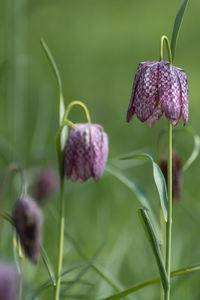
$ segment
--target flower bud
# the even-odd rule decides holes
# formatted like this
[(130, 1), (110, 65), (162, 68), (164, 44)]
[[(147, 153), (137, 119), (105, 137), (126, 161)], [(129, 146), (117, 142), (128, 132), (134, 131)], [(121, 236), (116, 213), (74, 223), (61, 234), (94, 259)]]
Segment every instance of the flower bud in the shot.
[(173, 66), (168, 62), (160, 61), (162, 62), (146, 62), (140, 63), (135, 76), (130, 102), (127, 114), (127, 121), (129, 123), (135, 113), (139, 120), (147, 123), (147, 125), (151, 126), (158, 121), (164, 112), (167, 118), (172, 125), (176, 125), (182, 115), (184, 126), (188, 121), (188, 87), (187, 78), (185, 72), (182, 70)]
[[(181, 165), (182, 165), (180, 156), (178, 155), (176, 151), (173, 151), (172, 154), (172, 200), (174, 200), (176, 198), (178, 202), (181, 202)], [(166, 181), (166, 185), (168, 182), (168, 153), (166, 152), (163, 156), (160, 162), (160, 167), (162, 171)]]
[(11, 264), (4, 263), (0, 263), (0, 299), (5, 300), (17, 300), (18, 290), (18, 286), (19, 280), (17, 270), (15, 266)]
[(40, 210), (37, 205), (35, 201), (29, 197), (21, 196), (16, 203), (13, 213), (13, 217), (15, 224), (16, 229), (19, 236), (22, 247), (26, 255), (32, 262), (32, 263), (37, 264), (39, 260), (40, 249), (41, 235), (42, 218)]
[(95, 124), (76, 124), (77, 128), (71, 128), (66, 144), (64, 155), (64, 170), (67, 178), (69, 178), (73, 181), (79, 179), (82, 181), (86, 181), (89, 177), (93, 177), (94, 181), (98, 181), (102, 176), (107, 159), (108, 153), (108, 139), (107, 135), (103, 130), (102, 126)]
[(58, 181), (58, 178), (54, 170), (43, 170), (45, 171), (41, 172), (34, 184), (33, 189), (33, 191), (35, 195), (35, 199), (37, 199), (37, 201), (42, 201), (46, 198), (51, 195), (51, 194), (55, 189), (57, 185)]

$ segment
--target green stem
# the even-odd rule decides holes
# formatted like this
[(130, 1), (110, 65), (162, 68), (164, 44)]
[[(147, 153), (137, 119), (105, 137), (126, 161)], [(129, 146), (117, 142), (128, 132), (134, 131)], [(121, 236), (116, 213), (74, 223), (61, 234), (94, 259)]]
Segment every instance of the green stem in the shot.
[(61, 281), (62, 264), (63, 260), (63, 254), (64, 236), (64, 224), (65, 220), (64, 215), (64, 175), (61, 175), (60, 188), (60, 221), (59, 232), (60, 230), (59, 237), (59, 243), (58, 256), (57, 273), (56, 284), (54, 292), (54, 300), (59, 300), (60, 291)]
[(172, 63), (172, 58), (171, 49), (168, 37), (165, 35), (164, 34), (161, 38), (160, 51), (160, 59), (162, 62), (163, 58), (163, 47), (164, 41), (165, 41), (167, 49), (168, 54), (169, 62)]
[[(164, 299), (166, 300), (170, 300), (170, 278), (171, 258), (171, 242), (172, 222), (172, 126), (169, 121), (168, 124), (168, 173), (168, 215), (166, 227), (166, 270), (168, 278), (168, 287), (166, 291), (164, 293)], [(167, 37), (168, 36), (163, 35), (161, 38), (160, 53), (160, 60), (163, 60), (163, 46), (165, 40), (166, 45), (170, 64), (172, 64), (172, 57), (170, 43)]]
[(172, 126), (169, 122), (168, 125), (168, 217), (166, 227), (166, 271), (168, 276), (169, 284), (168, 288), (165, 294), (165, 300), (169, 300), (170, 298), (170, 277), (171, 257), (171, 241), (172, 221)]
[(63, 123), (66, 119), (67, 121), (68, 115), (70, 111), (73, 106), (78, 105), (82, 107), (84, 109), (88, 123), (91, 123), (91, 120), (89, 112), (85, 104), (79, 100), (75, 100), (69, 103), (71, 104), (68, 105), (63, 118)]

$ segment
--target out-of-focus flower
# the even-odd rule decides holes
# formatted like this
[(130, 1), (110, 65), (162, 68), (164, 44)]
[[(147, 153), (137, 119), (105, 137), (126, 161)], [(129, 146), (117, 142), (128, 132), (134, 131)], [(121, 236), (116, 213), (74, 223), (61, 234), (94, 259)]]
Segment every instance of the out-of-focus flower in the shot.
[(173, 66), (168, 62), (160, 61), (162, 62), (144, 62), (140, 63), (135, 76), (131, 98), (127, 113), (127, 123), (131, 120), (134, 114), (136, 114), (139, 120), (148, 124), (146, 125), (152, 126), (157, 121), (158, 121), (164, 112), (167, 118), (172, 125), (176, 125), (182, 115), (184, 126), (188, 121), (188, 86), (186, 74), (183, 70)]
[(18, 292), (18, 286), (19, 280), (17, 270), (15, 266), (11, 264), (5, 263), (0, 263), (0, 299), (3, 300), (17, 300)]
[(55, 172), (54, 170), (47, 169), (40, 173), (40, 174), (34, 184), (33, 189), (33, 190), (35, 197), (36, 200), (41, 201), (51, 195), (51, 194), (55, 189), (58, 183), (58, 177)]
[(66, 144), (64, 156), (64, 167), (65, 173), (67, 178), (69, 178), (73, 181), (79, 179), (82, 181), (86, 181), (89, 177), (93, 177), (95, 181), (98, 181), (102, 176), (107, 159), (108, 153), (108, 139), (107, 135), (103, 130), (103, 129), (100, 125), (87, 123), (89, 124), (76, 124), (77, 128), (71, 128)]
[(41, 235), (42, 218), (40, 210), (37, 205), (35, 201), (31, 198), (26, 196), (21, 196), (16, 203), (13, 213), (13, 217), (15, 224), (16, 229), (20, 239), (21, 244), (27, 257), (35, 264), (37, 264), (39, 260), (40, 249)]
[[(177, 152), (173, 150), (172, 155), (172, 200), (174, 200), (176, 198), (178, 202), (181, 202), (181, 168), (182, 164), (181, 159)], [(162, 171), (166, 181), (166, 185), (168, 182), (168, 168), (168, 153), (166, 152), (161, 159), (160, 163), (160, 167)]]

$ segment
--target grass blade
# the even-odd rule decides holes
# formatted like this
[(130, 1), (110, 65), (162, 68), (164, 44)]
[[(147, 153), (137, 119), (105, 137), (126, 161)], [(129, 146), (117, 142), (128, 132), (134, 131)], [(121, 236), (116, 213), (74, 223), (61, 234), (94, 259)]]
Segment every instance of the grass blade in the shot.
[(54, 286), (56, 285), (56, 281), (53, 269), (47, 254), (44, 248), (41, 245), (41, 253), (42, 259), (49, 275), (51, 281)]
[[(163, 213), (166, 222), (167, 220), (167, 210), (168, 204), (167, 206), (168, 198), (166, 184), (165, 179), (161, 170), (160, 171), (160, 167), (155, 163), (153, 159), (149, 154), (143, 153), (142, 154), (138, 154), (129, 156), (122, 158), (123, 160), (136, 159), (141, 159), (150, 160), (152, 164), (153, 170), (153, 175), (156, 186), (159, 194), (160, 202)], [(144, 206), (148, 208), (148, 206), (145, 206), (144, 204)]]
[[(103, 299), (101, 300), (115, 300), (123, 298), (123, 297), (131, 294), (143, 288), (159, 282), (161, 281), (161, 278), (159, 277), (151, 279), (135, 285), (123, 291), (110, 296)], [(170, 276), (173, 277), (182, 276), (180, 275), (185, 275), (192, 272), (200, 271), (200, 264), (196, 264), (196, 265), (191, 266), (171, 272)]]
[[(65, 111), (65, 107), (63, 94), (62, 87), (62, 83), (60, 74), (54, 59), (52, 54), (47, 45), (43, 39), (41, 39), (40, 42), (43, 49), (49, 61), (53, 71), (56, 78), (57, 83), (59, 91), (59, 124), (61, 127)], [(61, 147), (61, 151), (63, 151), (68, 133), (67, 126), (64, 126), (66, 127), (62, 130), (61, 139), (61, 144), (60, 142)]]
[(157, 241), (155, 233), (149, 217), (146, 208), (140, 208), (138, 211), (139, 215), (143, 225), (146, 235), (149, 240), (155, 256), (159, 270), (164, 290), (166, 290), (168, 286), (168, 279), (164, 264), (161, 252), (158, 241)]
[(175, 19), (172, 35), (171, 41), (171, 45), (172, 59), (174, 60), (175, 53), (177, 40), (178, 35), (183, 18), (185, 11), (185, 10), (187, 6), (188, 0), (182, 0), (182, 2), (181, 3)]

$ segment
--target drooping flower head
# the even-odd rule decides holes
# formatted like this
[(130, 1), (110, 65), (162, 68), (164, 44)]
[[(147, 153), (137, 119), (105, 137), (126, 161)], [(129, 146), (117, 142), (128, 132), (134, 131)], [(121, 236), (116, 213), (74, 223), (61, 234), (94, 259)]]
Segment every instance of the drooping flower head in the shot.
[[(173, 202), (176, 198), (178, 202), (181, 202), (181, 170), (182, 164), (181, 159), (177, 152), (173, 150), (172, 155), (172, 198)], [(166, 181), (166, 185), (168, 182), (168, 174), (168, 153), (166, 152), (163, 156), (160, 161), (160, 167), (162, 171)]]
[(152, 126), (162, 115), (164, 113), (171, 124), (176, 125), (182, 116), (185, 125), (188, 121), (188, 86), (186, 74), (183, 70), (173, 66), (168, 62), (160, 61), (162, 62), (146, 62), (140, 63), (135, 76), (130, 102), (127, 113), (127, 121), (129, 123), (135, 113), (139, 120), (148, 124), (146, 125)]
[(64, 170), (67, 178), (73, 181), (79, 179), (82, 181), (86, 181), (89, 177), (93, 177), (94, 181), (98, 181), (102, 176), (107, 159), (108, 155), (108, 139), (107, 135), (103, 130), (103, 129), (100, 125), (87, 123), (88, 124), (76, 124), (76, 128), (71, 128), (66, 144), (65, 148), (64, 157)]
[(37, 264), (39, 260), (40, 248), (41, 236), (41, 232), (42, 218), (40, 210), (36, 203), (33, 199), (29, 197), (21, 196), (16, 203), (13, 213), (13, 217), (15, 224), (16, 229), (20, 239), (21, 244), (27, 257), (35, 264)]
[(55, 189), (58, 183), (58, 177), (53, 169), (47, 169), (45, 170), (44, 170), (40, 173), (35, 182), (33, 187), (33, 191), (35, 195), (35, 199), (38, 201), (42, 201), (48, 197)]
[(5, 300), (17, 300), (18, 296), (18, 286), (19, 282), (18, 273), (16, 268), (14, 265), (6, 263), (0, 263), (0, 299)]

